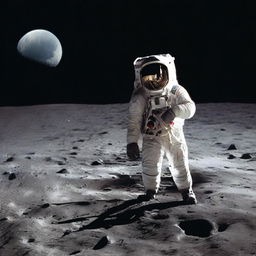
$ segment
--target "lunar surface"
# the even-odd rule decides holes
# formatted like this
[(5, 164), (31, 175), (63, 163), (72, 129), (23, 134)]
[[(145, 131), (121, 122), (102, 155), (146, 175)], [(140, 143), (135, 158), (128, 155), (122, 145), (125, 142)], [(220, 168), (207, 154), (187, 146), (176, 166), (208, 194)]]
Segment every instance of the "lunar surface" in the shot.
[(148, 202), (140, 201), (136, 198), (144, 192), (141, 176), (141, 161), (129, 161), (126, 156), (126, 128), (128, 104), (98, 105), (86, 105), (64, 104), (15, 107), (0, 107), (0, 153), (0, 207), (0, 255), (12, 256), (17, 255), (46, 256), (81, 255), (93, 256), (102, 255), (120, 256), (157, 255), (198, 256), (213, 255), (256, 255), (256, 199), (255, 195), (256, 181), (256, 156), (255, 137), (256, 131), (255, 104), (222, 103), (197, 104), (197, 111), (193, 119), (187, 120), (184, 128), (189, 150), (190, 167), (194, 183), (193, 187), (198, 199), (198, 205), (184, 205), (169, 173), (167, 162), (164, 162), (160, 191), (155, 199)]
[(53, 34), (46, 30), (38, 29), (29, 32), (24, 35), (19, 41), (17, 47), (18, 52), (23, 56), (34, 61), (53, 67), (57, 66), (61, 60), (62, 54), (62, 47), (57, 37)]

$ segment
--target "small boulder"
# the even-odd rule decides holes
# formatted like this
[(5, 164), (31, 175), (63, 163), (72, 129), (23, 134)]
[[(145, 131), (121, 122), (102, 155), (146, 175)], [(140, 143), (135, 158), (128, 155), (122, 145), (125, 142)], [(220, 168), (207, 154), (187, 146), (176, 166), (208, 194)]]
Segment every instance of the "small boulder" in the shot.
[(98, 165), (103, 165), (104, 163), (102, 159), (98, 159), (98, 160), (92, 162), (91, 165), (95, 166)]
[(234, 145), (236, 144), (231, 144), (228, 148), (227, 150), (237, 150), (236, 146)]
[(41, 209), (42, 207), (44, 209), (49, 207), (51, 205), (48, 203), (44, 203), (46, 204), (41, 205)]
[(6, 159), (6, 162), (12, 162), (14, 159), (14, 157), (10, 157)]
[(11, 173), (9, 176), (9, 180), (13, 180), (16, 179), (16, 174), (15, 173)]
[(56, 173), (63, 174), (68, 174), (69, 173), (67, 169), (64, 168), (62, 169)]
[(250, 159), (253, 157), (248, 153), (244, 153), (246, 154), (241, 154), (243, 155), (239, 158), (244, 159)]

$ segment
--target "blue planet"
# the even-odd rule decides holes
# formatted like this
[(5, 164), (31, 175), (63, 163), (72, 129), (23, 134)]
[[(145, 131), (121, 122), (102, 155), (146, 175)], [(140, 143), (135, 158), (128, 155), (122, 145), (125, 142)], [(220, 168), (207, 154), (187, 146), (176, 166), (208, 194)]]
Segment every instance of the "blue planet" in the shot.
[(23, 56), (27, 58), (46, 65), (52, 67), (56, 67), (59, 63), (62, 57), (62, 47), (60, 42), (56, 36), (52, 33), (46, 30), (40, 29), (36, 29), (38, 30), (33, 30), (25, 34), (19, 41), (17, 47), (18, 52)]

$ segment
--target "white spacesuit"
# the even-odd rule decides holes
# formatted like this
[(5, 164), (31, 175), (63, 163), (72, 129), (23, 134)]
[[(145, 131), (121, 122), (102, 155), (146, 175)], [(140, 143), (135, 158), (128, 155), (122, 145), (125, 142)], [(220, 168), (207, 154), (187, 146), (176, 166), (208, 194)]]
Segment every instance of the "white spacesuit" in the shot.
[(196, 203), (196, 198), (192, 188), (192, 180), (189, 168), (188, 157), (188, 152), (183, 130), (184, 119), (190, 118), (194, 115), (196, 108), (187, 91), (181, 86), (177, 82), (174, 58), (169, 54), (162, 54), (136, 58), (134, 62), (135, 74), (134, 90), (130, 101), (129, 110), (127, 141), (127, 154), (130, 159), (135, 160), (139, 158), (139, 152), (138, 141), (142, 133), (143, 138), (142, 149), (142, 176), (148, 200), (152, 199), (158, 191), (160, 184), (163, 157), (166, 156), (170, 164), (173, 179), (184, 200), (189, 203)]

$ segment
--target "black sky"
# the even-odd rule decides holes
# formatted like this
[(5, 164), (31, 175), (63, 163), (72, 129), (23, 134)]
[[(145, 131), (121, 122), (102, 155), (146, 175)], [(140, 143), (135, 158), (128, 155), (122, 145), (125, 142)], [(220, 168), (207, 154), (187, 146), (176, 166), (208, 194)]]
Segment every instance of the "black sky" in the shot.
[[(56, 103), (109, 103), (128, 102), (133, 88), (133, 60), (139, 56), (162, 53), (169, 53), (176, 58), (176, 65), (179, 82), (189, 91), (193, 99), (197, 102), (256, 102), (254, 90), (256, 79), (254, 73), (256, 54), (256, 12), (254, 0), (248, 1), (239, 0), (229, 1), (181, 0), (93, 0), (89, 1), (83, 0), (11, 0), (8, 4), (4, 19), (5, 25), (2, 41), (1, 53), (3, 62), (1, 80), (2, 92), (0, 98), (0, 105), (22, 105)], [(59, 65), (54, 69), (28, 60), (20, 56), (16, 49), (19, 39), (26, 33), (35, 29), (45, 29), (55, 34), (59, 39), (63, 48), (63, 56)]]

